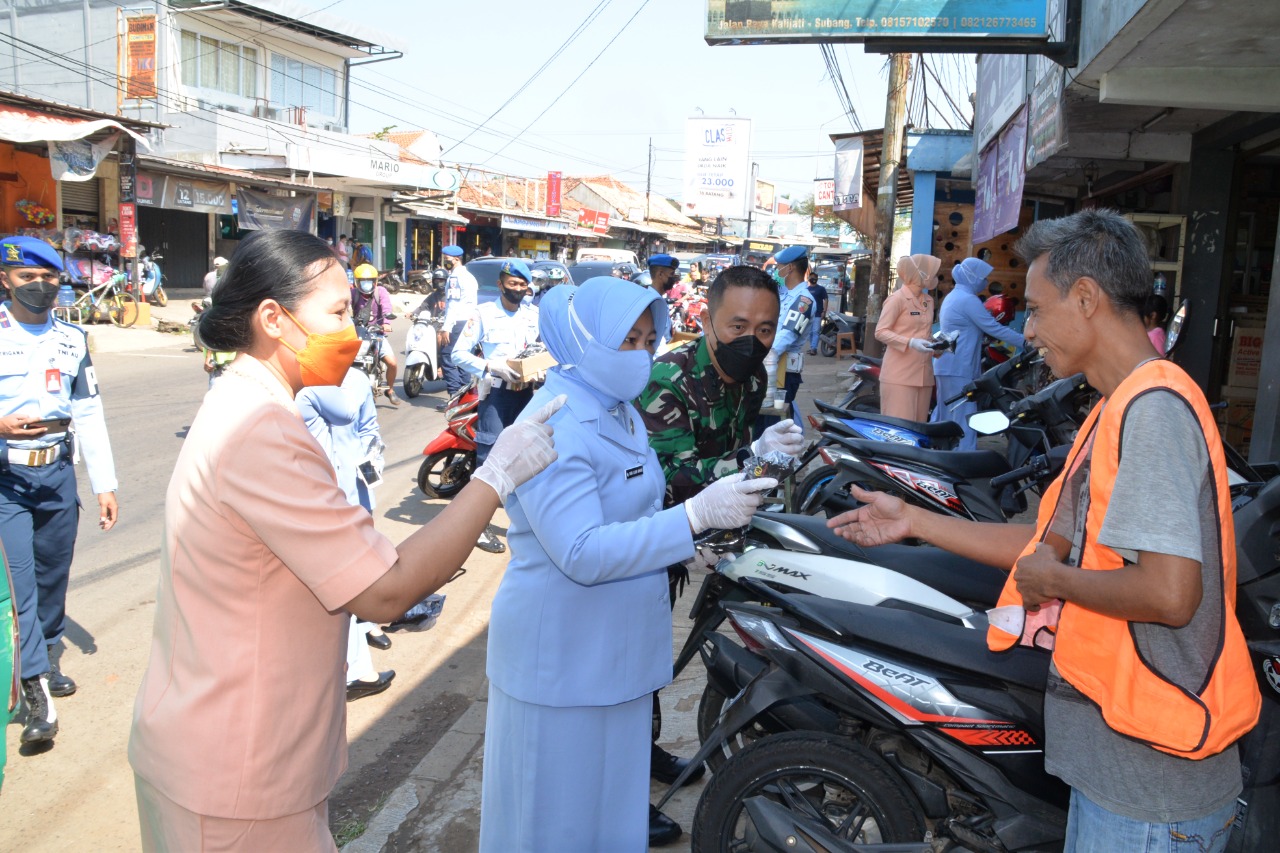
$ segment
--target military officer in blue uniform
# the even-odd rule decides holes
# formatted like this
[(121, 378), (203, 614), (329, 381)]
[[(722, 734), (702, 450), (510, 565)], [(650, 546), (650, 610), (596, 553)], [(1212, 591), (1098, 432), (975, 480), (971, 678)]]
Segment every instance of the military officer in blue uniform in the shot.
[[(480, 398), (476, 428), (477, 464), (482, 464), (502, 430), (514, 421), (532, 397), (532, 389), (508, 363), (538, 339), (538, 308), (526, 300), (533, 274), (522, 260), (509, 260), (502, 265), (498, 278), (500, 299), (480, 305), (459, 336), (453, 350), (453, 363), (480, 382)], [(500, 554), (506, 548), (487, 527), (477, 544), (480, 549)]]
[(21, 740), (24, 744), (52, 741), (59, 728), (52, 698), (72, 695), (77, 687), (51, 660), (50, 649), (63, 636), (67, 586), (77, 530), (79, 507), (73, 462), (75, 452), (84, 456), (93, 492), (98, 496), (99, 526), (108, 531), (117, 521), (116, 476), (97, 382), (84, 329), (49, 316), (57, 293), (62, 263), (56, 251), (41, 240), (26, 237), (10, 237), (0, 241), (0, 278), (9, 300), (0, 305), (0, 487), (0, 535), (12, 572), (20, 633), (21, 686), (28, 712)]
[[(803, 423), (794, 402), (801, 382), (810, 325), (814, 320), (814, 300), (805, 283), (809, 264), (806, 250), (800, 246), (793, 246), (776, 253), (773, 274), (779, 284), (780, 312), (774, 344), (765, 361), (767, 377), (766, 398), (755, 429), (757, 438), (766, 427), (779, 421), (781, 417), (791, 418), (796, 424)], [(771, 406), (775, 412), (768, 413)]]
[[(475, 316), (478, 302), (478, 282), (463, 263), (464, 250), (459, 246), (451, 245), (443, 247), (444, 265), (449, 272), (445, 287), (445, 310), (438, 336), (438, 348), (440, 353), (441, 369), (445, 378), (447, 394), (451, 397), (467, 384), (464, 370), (453, 362), (452, 354), (465, 324)], [(437, 406), (437, 411), (445, 411), (448, 402), (443, 402)]]

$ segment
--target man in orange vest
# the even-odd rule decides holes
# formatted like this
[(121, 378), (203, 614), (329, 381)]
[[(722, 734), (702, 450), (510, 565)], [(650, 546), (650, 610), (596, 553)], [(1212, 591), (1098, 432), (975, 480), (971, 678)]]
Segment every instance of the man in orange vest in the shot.
[(1145, 245), (1133, 226), (1115, 212), (1091, 210), (1035, 224), (1017, 246), (1028, 266), (1026, 335), (1058, 377), (1081, 372), (1103, 397), (1080, 430), (1063, 473), (1043, 495), (1036, 525), (977, 523), (935, 514), (881, 493), (853, 492), (866, 505), (828, 522), (842, 536), (864, 547), (912, 537), (1011, 571), (999, 604), (1014, 616), (1006, 631), (991, 626), (987, 643), (997, 652), (1018, 643), (1054, 650), (1045, 700), (1046, 768), (1072, 787), (1066, 851), (1144, 850), (1149, 839), (1196, 838), (1200, 850), (1224, 850), (1242, 785), (1236, 741), (1256, 723), (1260, 699), (1236, 616), (1235, 540), (1222, 444), (1201, 390), (1181, 369), (1158, 356), (1146, 334), (1139, 311), (1152, 283)]

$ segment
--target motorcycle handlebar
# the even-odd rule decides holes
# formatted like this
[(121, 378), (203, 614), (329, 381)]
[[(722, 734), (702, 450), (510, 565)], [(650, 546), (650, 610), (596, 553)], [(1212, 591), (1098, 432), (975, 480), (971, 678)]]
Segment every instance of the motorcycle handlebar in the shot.
[(961, 392), (961, 393), (949, 399), (943, 400), (943, 405), (949, 406), (962, 400), (967, 396), (968, 392)]
[(1001, 475), (992, 478), (990, 484), (993, 489), (997, 489), (1009, 484), (1020, 480), (1034, 473), (1037, 467), (1035, 464), (1028, 464)]

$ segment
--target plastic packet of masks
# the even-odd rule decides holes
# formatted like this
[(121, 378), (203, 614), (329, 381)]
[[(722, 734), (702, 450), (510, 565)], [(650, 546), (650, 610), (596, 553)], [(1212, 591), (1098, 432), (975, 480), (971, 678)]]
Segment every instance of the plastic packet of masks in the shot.
[(408, 610), (404, 615), (387, 625), (387, 631), (423, 631), (431, 629), (435, 624), (442, 611), (446, 597), (444, 594), (435, 593), (428, 596)]
[(745, 474), (745, 479), (755, 479), (767, 477), (771, 477), (781, 481), (795, 472), (798, 466), (798, 459), (780, 451), (774, 451), (769, 453), (750, 457), (745, 460), (742, 466), (742, 470)]

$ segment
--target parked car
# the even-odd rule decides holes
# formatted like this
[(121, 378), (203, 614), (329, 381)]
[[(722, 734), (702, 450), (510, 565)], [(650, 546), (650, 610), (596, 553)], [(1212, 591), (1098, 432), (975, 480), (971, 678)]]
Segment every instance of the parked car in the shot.
[(523, 260), (518, 258), (486, 256), (466, 263), (465, 267), (476, 279), (479, 286), (478, 291), (477, 303), (482, 304), (497, 300), (500, 296), (498, 285), (498, 278), (502, 265), (508, 261)]
[(576, 264), (567, 269), (575, 284), (580, 285), (589, 278), (614, 275), (616, 270), (618, 277), (631, 281), (635, 280), (641, 272), (640, 268), (636, 265), (628, 262), (596, 261), (590, 261)]
[(582, 247), (577, 250), (575, 257), (575, 263), (583, 263), (593, 261), (608, 261), (616, 263), (627, 263), (639, 267), (639, 261), (634, 251), (625, 249), (618, 249), (594, 247)]

